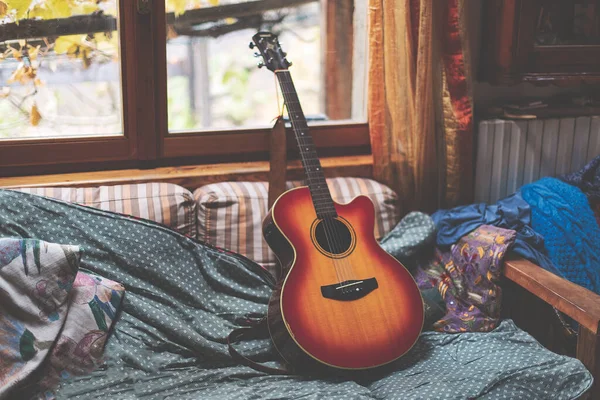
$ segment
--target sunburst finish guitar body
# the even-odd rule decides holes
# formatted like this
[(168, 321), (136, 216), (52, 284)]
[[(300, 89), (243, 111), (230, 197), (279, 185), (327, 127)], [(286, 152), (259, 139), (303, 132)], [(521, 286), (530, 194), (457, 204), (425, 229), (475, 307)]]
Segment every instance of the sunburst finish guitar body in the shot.
[(360, 196), (347, 204), (337, 204), (332, 200), (303, 114), (287, 68), (289, 64), (280, 48), (275, 36), (267, 32), (260, 32), (252, 38), (265, 60), (265, 64), (277, 74), (284, 96), (308, 180), (308, 186), (290, 190), (278, 198), (263, 223), (264, 236), (269, 245), (276, 254), (282, 267), (278, 284), (269, 303), (268, 316), (269, 330), (276, 348), (290, 364), (305, 370), (321, 367), (352, 370), (378, 367), (396, 360), (412, 347), (421, 332), (424, 316), (422, 298), (414, 280), (405, 267), (381, 248), (374, 237), (374, 207), (368, 197)]

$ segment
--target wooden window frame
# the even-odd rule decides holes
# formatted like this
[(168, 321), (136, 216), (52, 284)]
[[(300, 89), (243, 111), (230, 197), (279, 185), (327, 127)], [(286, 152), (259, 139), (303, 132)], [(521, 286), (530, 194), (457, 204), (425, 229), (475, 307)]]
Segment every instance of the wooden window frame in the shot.
[[(270, 129), (237, 129), (174, 133), (168, 133), (167, 112), (166, 14), (164, 0), (154, 0), (150, 14), (137, 13), (137, 2), (119, 0), (119, 24), (123, 111), (123, 135), (116, 136), (42, 139), (16, 139), (0, 141), (0, 176), (10, 176), (132, 168), (148, 168), (189, 163), (220, 162), (231, 162), (248, 159), (253, 160), (268, 160)], [(357, 155), (370, 153), (369, 130), (368, 124), (346, 120), (310, 124), (316, 145), (321, 149), (322, 155)], [(340, 9), (331, 6), (327, 7), (327, 0), (322, 0), (329, 19)], [(335, 46), (340, 37), (327, 41), (326, 46)], [(327, 59), (326, 64), (330, 68), (337, 60)], [(294, 141), (289, 139), (289, 149), (295, 149)]]

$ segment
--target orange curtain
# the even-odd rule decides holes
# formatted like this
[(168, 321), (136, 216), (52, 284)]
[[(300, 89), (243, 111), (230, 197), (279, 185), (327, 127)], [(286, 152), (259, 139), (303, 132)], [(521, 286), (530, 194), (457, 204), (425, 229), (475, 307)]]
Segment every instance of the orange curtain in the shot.
[(447, 207), (470, 201), (472, 194), (473, 169), (472, 162), (472, 101), (470, 93), (470, 76), (464, 19), (464, 0), (451, 0), (443, 2), (432, 0), (369, 0), (369, 30), (370, 50), (368, 109), (375, 178), (389, 185), (399, 193), (403, 214), (413, 210), (433, 211), (441, 207)]

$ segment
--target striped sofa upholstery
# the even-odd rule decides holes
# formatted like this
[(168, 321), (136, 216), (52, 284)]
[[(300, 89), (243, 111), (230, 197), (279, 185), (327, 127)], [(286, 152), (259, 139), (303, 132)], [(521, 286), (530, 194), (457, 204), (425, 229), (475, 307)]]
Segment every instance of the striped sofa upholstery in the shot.
[(177, 185), (168, 183), (142, 183), (111, 186), (105, 186), (81, 188), (57, 188), (51, 187), (29, 188), (17, 188), (13, 190), (49, 197), (69, 202), (134, 216), (154, 221), (167, 226), (191, 237), (196, 237), (196, 204), (190, 191)]
[[(197, 219), (198, 238), (209, 243), (241, 254), (257, 262), (276, 274), (276, 260), (262, 236), (262, 221), (268, 212), (268, 182), (223, 182), (204, 186), (195, 190), (193, 195), (197, 203)], [(346, 203), (361, 194), (368, 196), (374, 202), (376, 217), (375, 236), (380, 239), (395, 226), (399, 219), (397, 205), (397, 195), (388, 187), (369, 179), (359, 178), (333, 178), (327, 180), (333, 199), (339, 203)], [(299, 181), (287, 182), (287, 189), (302, 185)]]

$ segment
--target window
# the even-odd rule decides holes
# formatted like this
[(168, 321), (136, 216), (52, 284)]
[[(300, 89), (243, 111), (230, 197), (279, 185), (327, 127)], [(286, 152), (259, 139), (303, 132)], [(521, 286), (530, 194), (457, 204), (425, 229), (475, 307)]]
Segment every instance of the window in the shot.
[(263, 157), (268, 151), (268, 129), (283, 100), (278, 99), (274, 74), (256, 67), (257, 60), (247, 45), (257, 30), (270, 30), (278, 34), (289, 59), (293, 61), (292, 75), (317, 145), (323, 148), (355, 148), (349, 151), (368, 151), (368, 127), (366, 123), (366, 2), (355, 0), (158, 0), (151, 1), (85, 0), (42, 0), (18, 1), (0, 0), (0, 164), (6, 173), (43, 172), (60, 165), (73, 169), (110, 168), (139, 165), (140, 160), (148, 166), (177, 162), (220, 161)]
[(3, 18), (0, 22), (0, 38), (9, 38), (0, 45), (2, 55), (0, 66), (0, 139), (23, 138), (44, 138), (70, 136), (113, 135), (122, 135), (122, 90), (120, 73), (119, 34), (117, 27), (118, 13), (116, 0), (108, 0), (102, 2), (82, 1), (76, 6), (70, 6), (68, 2), (45, 1), (23, 2), (7, 2), (16, 5), (10, 8), (4, 2), (0, 2), (0, 10), (4, 9)]

